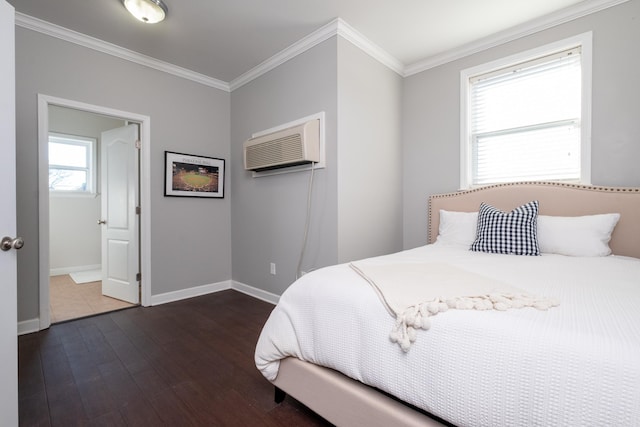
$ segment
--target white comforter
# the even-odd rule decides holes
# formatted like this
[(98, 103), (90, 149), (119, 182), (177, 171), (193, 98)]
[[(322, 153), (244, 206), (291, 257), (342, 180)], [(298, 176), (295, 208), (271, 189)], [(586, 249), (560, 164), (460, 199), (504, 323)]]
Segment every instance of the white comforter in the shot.
[(280, 359), (291, 356), (340, 371), (350, 377), (380, 389), (459, 426), (604, 426), (640, 426), (640, 259), (620, 257), (583, 258), (548, 255), (536, 257), (484, 254), (436, 244), (368, 260), (375, 263), (438, 261), (503, 281), (533, 294), (557, 299), (561, 305), (548, 311), (527, 308), (503, 311), (450, 310), (433, 317), (431, 329), (418, 332), (418, 338), (407, 354), (389, 340), (389, 331), (395, 322), (369, 284), (346, 264), (329, 267), (307, 274), (288, 288), (267, 321), (257, 344), (255, 356), (256, 365), (267, 379), (276, 379)]

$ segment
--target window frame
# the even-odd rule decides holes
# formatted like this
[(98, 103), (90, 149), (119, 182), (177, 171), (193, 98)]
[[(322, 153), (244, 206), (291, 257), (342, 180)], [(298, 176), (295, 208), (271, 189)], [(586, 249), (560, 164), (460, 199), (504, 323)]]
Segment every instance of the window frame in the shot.
[(50, 195), (57, 196), (97, 196), (97, 138), (89, 137), (61, 133), (53, 132), (49, 132), (47, 144), (51, 144), (53, 142), (63, 144), (84, 146), (88, 147), (87, 160), (88, 168), (71, 167), (62, 165), (58, 165), (52, 164), (48, 159), (48, 172), (52, 167), (56, 169), (79, 170), (87, 170), (87, 188), (84, 190), (58, 190), (49, 188)]
[(591, 104), (592, 70), (592, 32), (587, 32), (575, 36), (522, 52), (462, 70), (460, 74), (460, 174), (460, 189), (469, 189), (486, 185), (473, 185), (473, 152), (470, 121), (471, 117), (471, 85), (470, 81), (473, 77), (534, 60), (576, 47), (581, 47), (581, 72), (582, 76), (581, 99), (581, 119), (580, 178), (578, 182), (582, 184), (591, 184)]

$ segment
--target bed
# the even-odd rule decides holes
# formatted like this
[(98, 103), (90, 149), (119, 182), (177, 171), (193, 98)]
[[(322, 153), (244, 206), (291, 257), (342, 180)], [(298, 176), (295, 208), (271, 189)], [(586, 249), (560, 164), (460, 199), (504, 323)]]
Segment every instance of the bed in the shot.
[[(640, 425), (640, 189), (599, 187), (543, 182), (494, 185), (468, 191), (430, 196), (428, 207), (428, 245), (394, 254), (327, 267), (305, 275), (288, 288), (267, 321), (257, 343), (255, 357), (257, 368), (275, 387), (277, 401), (291, 395), (335, 425), (402, 426), (476, 425)], [(551, 303), (539, 309), (521, 306), (505, 310), (451, 309), (431, 315), (429, 329), (414, 328), (412, 341), (404, 348), (389, 338), (402, 315), (394, 317), (370, 279), (382, 277), (358, 274), (388, 266), (417, 265), (426, 261), (504, 283)], [(511, 215), (534, 202), (540, 257), (470, 251), (469, 244), (477, 245), (477, 220), (492, 215)]]

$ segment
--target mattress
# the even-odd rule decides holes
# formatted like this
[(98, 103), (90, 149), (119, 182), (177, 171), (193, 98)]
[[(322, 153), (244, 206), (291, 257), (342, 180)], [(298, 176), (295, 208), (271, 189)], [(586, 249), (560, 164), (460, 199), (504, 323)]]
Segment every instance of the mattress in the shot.
[(338, 371), (354, 379), (387, 392), (406, 402), (459, 426), (602, 425), (640, 425), (640, 259), (612, 256), (591, 258), (544, 255), (534, 257), (477, 253), (455, 247), (434, 244), (394, 254), (370, 259), (369, 263), (441, 262), (504, 282), (535, 295), (557, 299), (561, 304), (547, 311), (526, 308), (503, 311), (448, 310), (433, 317), (430, 330), (419, 330), (415, 341), (407, 353), (390, 341), (389, 334), (395, 322), (369, 284), (346, 264), (328, 267), (306, 274), (288, 288), (266, 322), (257, 344), (255, 355), (256, 366), (268, 380), (275, 380), (280, 360), (290, 356)]

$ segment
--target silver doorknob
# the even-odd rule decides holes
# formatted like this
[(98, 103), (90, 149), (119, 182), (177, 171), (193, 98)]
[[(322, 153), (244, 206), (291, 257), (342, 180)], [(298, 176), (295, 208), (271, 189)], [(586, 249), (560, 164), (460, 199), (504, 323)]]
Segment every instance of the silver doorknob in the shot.
[(106, 224), (107, 221), (105, 220), (97, 220), (97, 224), (100, 225)]
[(8, 251), (13, 248), (17, 250), (22, 248), (24, 245), (24, 241), (21, 237), (13, 238), (13, 239), (7, 236), (6, 236), (4, 237), (3, 237), (0, 243), (0, 249), (3, 251)]

